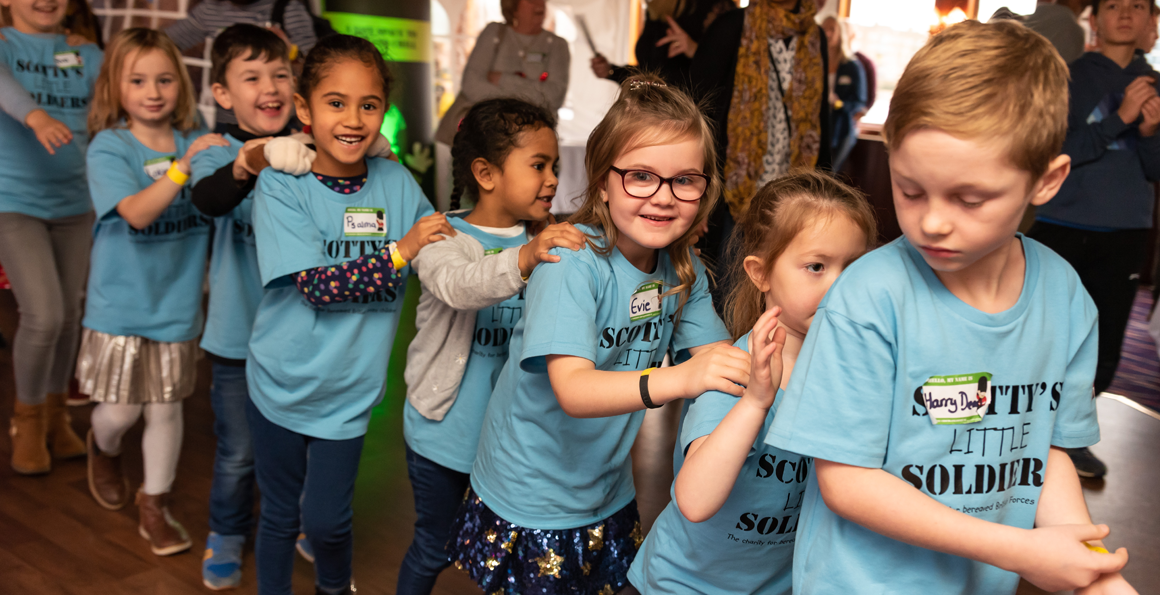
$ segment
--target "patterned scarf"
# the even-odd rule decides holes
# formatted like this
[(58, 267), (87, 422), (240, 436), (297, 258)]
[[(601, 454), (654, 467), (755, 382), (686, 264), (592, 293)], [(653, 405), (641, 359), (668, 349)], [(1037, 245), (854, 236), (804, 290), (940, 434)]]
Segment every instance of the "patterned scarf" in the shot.
[(768, 128), (772, 120), (768, 89), (770, 78), (776, 75), (771, 67), (770, 38), (798, 37), (791, 80), (784, 90), (783, 101), (789, 109), (792, 120), (790, 146), (790, 167), (816, 167), (820, 144), (820, 120), (824, 77), (820, 28), (815, 22), (816, 10), (814, 0), (800, 0), (800, 11), (795, 14), (767, 0), (756, 0), (746, 9), (727, 124), (728, 144), (724, 171), (725, 183), (724, 197), (735, 220), (739, 220), (744, 213), (763, 173), (763, 158), (768, 148)]

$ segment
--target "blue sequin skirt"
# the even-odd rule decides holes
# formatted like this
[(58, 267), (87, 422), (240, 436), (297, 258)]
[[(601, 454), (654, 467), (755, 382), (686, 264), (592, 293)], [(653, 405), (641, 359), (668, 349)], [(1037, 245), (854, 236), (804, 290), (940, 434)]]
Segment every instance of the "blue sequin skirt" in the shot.
[(528, 529), (508, 522), (490, 510), (470, 488), (456, 516), (447, 548), (456, 567), (466, 571), (486, 594), (525, 595), (534, 593), (545, 595), (568, 594), (614, 595), (628, 585), (627, 573), (644, 539), (635, 500), (603, 521), (584, 527), (561, 530)]

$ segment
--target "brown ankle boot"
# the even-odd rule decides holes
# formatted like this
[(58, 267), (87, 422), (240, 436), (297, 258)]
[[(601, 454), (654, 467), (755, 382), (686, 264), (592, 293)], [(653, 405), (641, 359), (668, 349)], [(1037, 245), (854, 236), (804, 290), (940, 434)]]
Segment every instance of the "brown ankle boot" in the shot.
[(114, 456), (109, 456), (102, 453), (96, 444), (92, 429), (87, 433), (88, 471), (88, 481), (90, 492), (99, 505), (108, 510), (119, 510), (127, 504), (130, 489), (128, 481), (123, 475), (120, 455)]
[(11, 466), (19, 474), (28, 475), (43, 474), (51, 471), (51, 460), (46, 444), (46, 405), (29, 405), (16, 401), (9, 431), (12, 443), (12, 455)]
[(87, 451), (85, 442), (80, 439), (71, 426), (71, 419), (67, 411), (66, 402), (66, 395), (62, 393), (49, 393), (46, 402), (47, 407), (46, 418), (48, 446), (52, 456), (57, 459), (69, 459), (84, 456)]
[(160, 556), (166, 556), (182, 552), (189, 549), (192, 543), (182, 525), (171, 517), (167, 508), (168, 494), (150, 495), (145, 494), (142, 487), (137, 493), (136, 502), (139, 508), (139, 534), (149, 541), (153, 554)]

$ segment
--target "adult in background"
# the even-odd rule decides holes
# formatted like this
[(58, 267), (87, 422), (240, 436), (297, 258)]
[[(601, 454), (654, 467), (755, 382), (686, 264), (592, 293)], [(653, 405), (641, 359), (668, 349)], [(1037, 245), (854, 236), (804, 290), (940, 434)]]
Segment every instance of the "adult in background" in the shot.
[(668, 83), (689, 88), (689, 69), (703, 33), (719, 15), (737, 7), (731, 0), (653, 0), (647, 3), (647, 17), (635, 46), (636, 66), (611, 65), (605, 56), (598, 54), (590, 62), (593, 73), (599, 78), (607, 79), (619, 84), (636, 72), (648, 72), (657, 74)]
[(437, 207), (444, 211), (450, 203), (451, 181), (451, 145), (460, 120), (475, 103), (488, 99), (506, 97), (517, 98), (542, 107), (554, 115), (563, 104), (569, 83), (570, 53), (567, 41), (543, 28), (546, 14), (546, 0), (501, 0), (501, 10), (505, 23), (489, 23), (480, 34), (464, 70), (460, 91), (455, 101), (444, 115), (436, 131), (436, 183)]
[[(234, 24), (250, 24), (261, 27), (269, 27), (284, 40), (290, 49), (290, 61), (300, 63), (299, 59), (307, 54), (317, 41), (311, 14), (305, 3), (310, 0), (290, 0), (286, 2), (282, 22), (271, 25), (276, 0), (203, 0), (189, 11), (187, 18), (178, 21), (166, 28), (165, 32), (183, 52), (205, 41), (209, 37), (215, 37), (221, 31)], [(232, 112), (216, 106), (215, 132), (226, 133), (230, 125), (238, 123)]]
[(1040, 0), (1034, 13), (1023, 20), (1025, 26), (1047, 38), (1069, 65), (1084, 53), (1085, 41), (1085, 34), (1078, 21), (1079, 15), (1090, 2), (1086, 0)]
[[(831, 120), (829, 101), (827, 36), (816, 22), (815, 0), (752, 0), (746, 9), (722, 13), (706, 31), (689, 70), (695, 97), (705, 101), (708, 114), (717, 131), (718, 160), (723, 164), (724, 197), (711, 214), (701, 253), (719, 270), (725, 270), (724, 253), (736, 219), (743, 214), (757, 188), (795, 168), (831, 168)], [(713, 293), (718, 309), (728, 288), (719, 282)]]
[(854, 55), (850, 47), (847, 23), (835, 17), (827, 17), (822, 24), (828, 43), (828, 81), (831, 91), (829, 95), (833, 126), (831, 145), (834, 172), (840, 171), (856, 142), (858, 134), (858, 119), (868, 110), (868, 96), (866, 75), (862, 64)]

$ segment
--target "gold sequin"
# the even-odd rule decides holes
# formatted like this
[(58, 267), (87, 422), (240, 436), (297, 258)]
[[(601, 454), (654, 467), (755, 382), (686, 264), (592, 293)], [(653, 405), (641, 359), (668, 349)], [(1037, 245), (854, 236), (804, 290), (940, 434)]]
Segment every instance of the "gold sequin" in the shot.
[(459, 570), (465, 570), (465, 568), (461, 561), (457, 560), (454, 562), (454, 566)]
[(564, 558), (555, 554), (553, 549), (549, 548), (547, 553), (542, 557), (531, 560), (539, 566), (539, 576), (551, 576), (559, 580), (561, 568)]
[(591, 570), (591, 563), (587, 562), (585, 562), (581, 569), (584, 576), (590, 575), (589, 574)]
[(614, 595), (614, 592), (610, 585), (611, 584), (606, 584), (603, 589), (599, 592), (599, 595)]
[(508, 540), (502, 544), (503, 549), (505, 549), (508, 553), (512, 553), (514, 548), (515, 543), (518, 533), (515, 531), (511, 531)]
[(633, 541), (637, 549), (639, 549), (644, 539), (640, 522), (638, 521), (634, 524), (634, 528), (630, 535), (630, 537)]
[(496, 558), (487, 558), (485, 565), (489, 571), (493, 571), (500, 565), (500, 561)]
[(490, 528), (485, 534), (485, 538), (488, 543), (494, 543), (497, 537), (496, 531)]
[(604, 526), (603, 524), (595, 528), (587, 530), (589, 535), (588, 542), (588, 549), (592, 551), (599, 551), (603, 545), (603, 538)]

